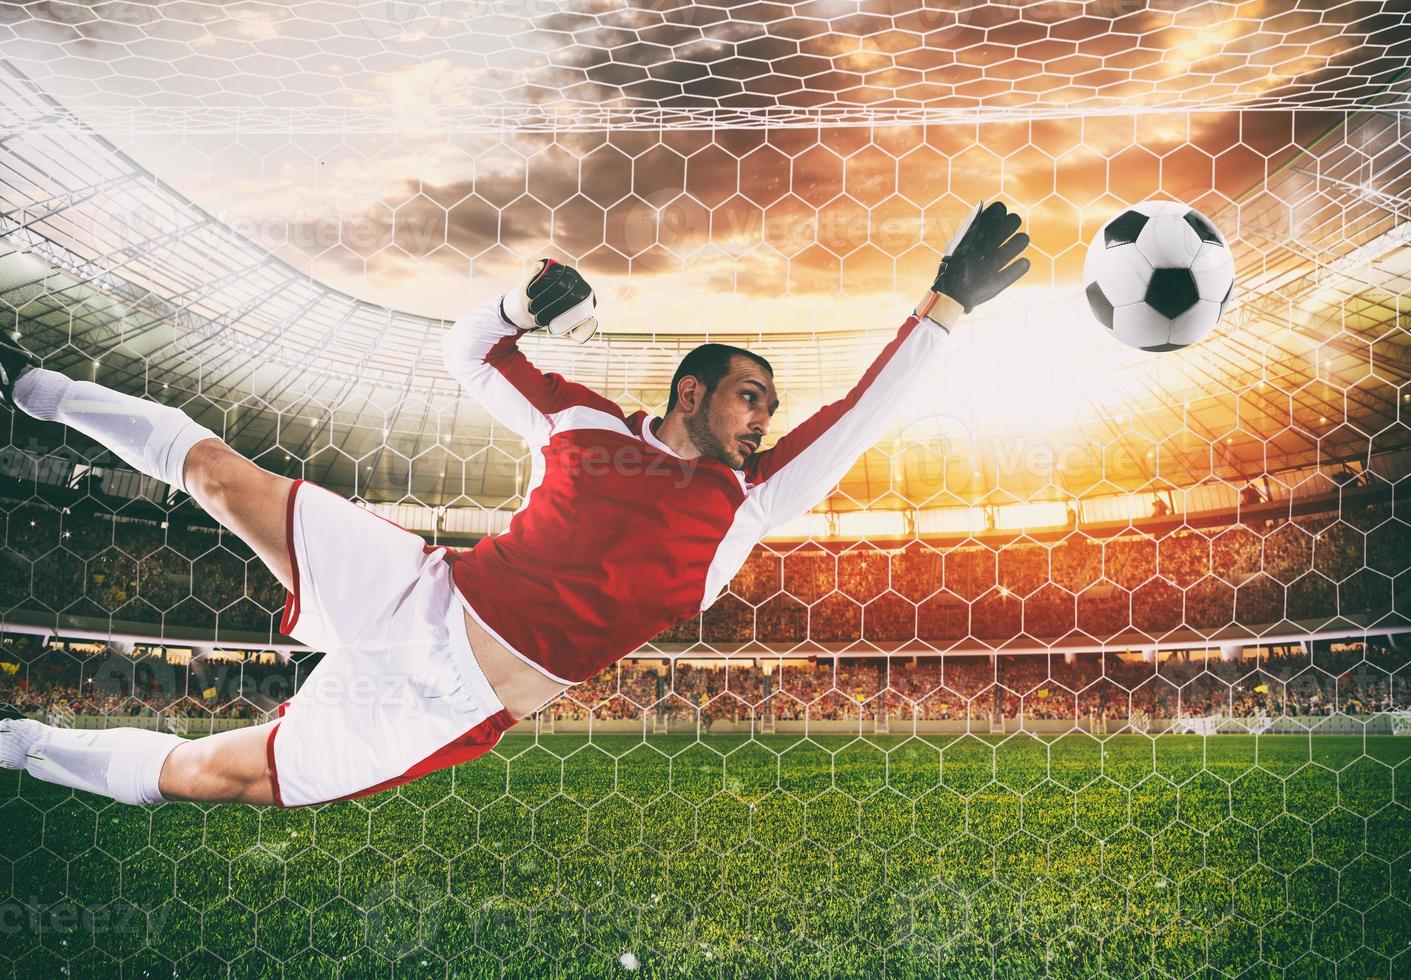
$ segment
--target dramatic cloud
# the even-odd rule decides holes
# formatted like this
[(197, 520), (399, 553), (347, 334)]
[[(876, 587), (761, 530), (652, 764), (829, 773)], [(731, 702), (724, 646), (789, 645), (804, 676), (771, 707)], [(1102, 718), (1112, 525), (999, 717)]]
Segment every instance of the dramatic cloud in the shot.
[(538, 255), (552, 255), (606, 278), (690, 277), (692, 285), (753, 295), (909, 292), (928, 276), (958, 223), (977, 201), (1002, 198), (1026, 215), (1036, 282), (1072, 285), (1079, 275), (1084, 247), (1104, 221), (1125, 204), (1160, 195), (1185, 200), (1220, 221), (1222, 213), (1332, 122), (1327, 113), (1205, 113), (949, 126), (567, 135), (521, 134), (427, 145), (367, 160), (351, 149), (324, 162), (317, 185), (294, 167), (242, 185), (243, 207), (263, 213), (256, 236), (294, 262), (318, 262), (319, 273), (381, 281), (398, 290), (411, 278), (506, 276)]

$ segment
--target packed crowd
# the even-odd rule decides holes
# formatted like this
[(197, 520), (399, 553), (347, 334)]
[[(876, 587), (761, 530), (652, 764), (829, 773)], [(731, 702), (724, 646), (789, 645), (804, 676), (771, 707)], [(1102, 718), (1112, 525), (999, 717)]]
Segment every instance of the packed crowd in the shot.
[(6, 534), (0, 552), (0, 609), (26, 609), (106, 620), (224, 632), (256, 633), (267, 636), (277, 629), (285, 597), (284, 590), (251, 551), (235, 535), (197, 523), (159, 522), (100, 513), (73, 514), (28, 502), (2, 514)]
[(75, 687), (58, 687), (4, 691), (5, 685), (0, 683), (0, 699), (15, 704), (26, 714), (47, 715), (56, 712), (77, 715), (94, 715), (120, 719), (158, 716), (194, 719), (207, 718), (227, 718), (263, 722), (270, 713), (245, 700), (216, 701), (190, 697), (172, 698), (157, 694), (149, 694), (132, 697), (114, 694), (91, 695)]
[(319, 657), (306, 654), (293, 661), (270, 654), (254, 658), (228, 654), (190, 659), (189, 655), (167, 654), (159, 648), (133, 651), (114, 645), (54, 638), (46, 640), (27, 634), (0, 634), (0, 699), (15, 704), (27, 712), (67, 711), (77, 714), (138, 717), (156, 714), (178, 717), (216, 717), (260, 720), (291, 695)]
[(890, 714), (893, 718), (948, 721), (997, 717), (1079, 721), (1090, 717), (1121, 721), (1138, 712), (1150, 717), (1363, 714), (1411, 710), (1411, 644), (1383, 649), (1373, 644), (1336, 652), (1323, 645), (1315, 653), (1232, 660), (1164, 654), (1158, 664), (1136, 656), (1078, 654), (1069, 663), (1063, 655), (955, 656), (920, 658), (826, 658), (811, 664), (785, 663), (775, 669), (746, 660), (707, 667), (686, 665), (664, 668), (626, 663), (571, 691), (551, 709), (557, 718), (642, 718), (652, 712), (689, 722), (697, 713), (707, 727), (714, 720), (864, 720)]
[(1054, 544), (1021, 539), (996, 550), (974, 542), (940, 551), (917, 542), (895, 552), (860, 546), (838, 553), (813, 548), (780, 553), (758, 548), (732, 583), (728, 594), (703, 615), (658, 637), (659, 642), (707, 642), (725, 648), (752, 640), (764, 642), (896, 642), (917, 639), (941, 643), (969, 638), (996, 643), (1022, 636), (1049, 640), (1077, 632), (1101, 640), (1134, 629), (1157, 637), (1183, 627), (1210, 632), (1235, 622), (1256, 628), (1286, 622), (1317, 623), (1385, 608), (1392, 601), (1392, 578), (1403, 570), (1411, 547), (1411, 526), (1391, 518), (1390, 507), (1380, 505), (1339, 518), (1335, 514), (1303, 518), (1258, 530), (1243, 525), (1205, 530), (1185, 528), (1158, 537), (1132, 533), (1103, 539), (1076, 532)]
[[(1294, 621), (1304, 625), (1386, 608), (1392, 601), (1392, 577), (1402, 572), (1411, 549), (1411, 526), (1393, 517), (1390, 503), (1255, 527), (1241, 525), (1200, 530), (1187, 527), (1157, 536), (1137, 532), (1100, 539), (1077, 531), (1054, 543), (1021, 538), (996, 549), (974, 541), (938, 549), (919, 542), (891, 551), (862, 544), (837, 553), (811, 545), (788, 551), (757, 547), (722, 597), (706, 612), (657, 636), (656, 643), (708, 643), (725, 653), (748, 642), (894, 643), (916, 640), (944, 643), (973, 639), (996, 644), (1019, 636), (1052, 640), (1076, 633), (1102, 640), (1134, 629), (1156, 637), (1181, 628), (1211, 632), (1234, 622), (1258, 628)], [(110, 621), (195, 628), (274, 637), (285, 593), (257, 558), (234, 536), (211, 528), (96, 515), (76, 517), (30, 502), (9, 511), (0, 563), (0, 609), (38, 609)]]
[[(1283, 652), (1233, 660), (1165, 653), (1155, 663), (1135, 654), (967, 655), (779, 660), (743, 658), (706, 663), (625, 660), (564, 694), (548, 709), (555, 719), (655, 719), (747, 722), (751, 720), (864, 720), (889, 715), (897, 719), (956, 720), (1000, 717), (1059, 720), (1124, 719), (1139, 711), (1150, 717), (1360, 714), (1411, 709), (1411, 638), (1390, 646), (1371, 642), (1338, 646), (1319, 640), (1310, 651)], [(317, 662), (317, 656), (230, 658), (201, 657), (172, 663), (155, 653), (137, 656), (114, 650), (6, 634), (0, 649), (0, 698), (35, 713), (58, 709), (84, 714), (263, 719), (288, 697)]]

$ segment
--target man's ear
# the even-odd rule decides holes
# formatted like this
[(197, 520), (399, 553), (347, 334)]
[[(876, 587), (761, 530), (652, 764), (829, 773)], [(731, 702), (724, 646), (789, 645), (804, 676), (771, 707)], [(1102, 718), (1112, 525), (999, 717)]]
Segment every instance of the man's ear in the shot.
[(677, 392), (677, 408), (687, 411), (692, 411), (698, 404), (701, 387), (699, 380), (693, 376), (687, 375), (679, 382)]

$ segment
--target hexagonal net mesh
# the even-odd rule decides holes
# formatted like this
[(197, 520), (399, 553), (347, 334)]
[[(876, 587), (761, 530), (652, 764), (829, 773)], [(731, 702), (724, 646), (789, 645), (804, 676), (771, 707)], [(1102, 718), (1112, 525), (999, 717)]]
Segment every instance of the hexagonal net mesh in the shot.
[[(534, 364), (659, 415), (680, 356), (706, 338), (749, 346), (772, 361), (781, 400), (776, 436), (850, 388), (925, 288), (957, 223), (976, 201), (1002, 198), (1024, 216), (1034, 270), (952, 337), (943, 375), (815, 508), (758, 544), (718, 602), (518, 724), (488, 756), (379, 796), (303, 811), (169, 804), (137, 810), (0, 772), (1, 970), (13, 973), (592, 975), (643, 970), (682, 975), (1399, 975), (1411, 969), (1411, 671), (1407, 638), (1411, 373), (1403, 297), (1410, 269), (1404, 15), (1381, 3), (1246, 12), (1219, 5), (977, 4), (936, 11), (899, 4), (597, 5), (507, 9), (451, 2), (138, 7), (13, 4), (0, 13), (0, 317), (50, 368), (181, 408), (264, 467), (333, 489), (439, 544), (463, 548), (506, 527), (531, 480), (526, 445), (461, 393), (439, 360), (446, 320), (507, 287), (540, 255), (576, 264), (598, 289), (604, 332), (584, 349), (535, 335), (522, 343)], [(284, 591), (236, 535), (76, 433), (15, 415), (0, 448), (0, 697), (55, 725), (155, 727), (195, 736), (265, 721), (323, 657), (278, 634)], [(1186, 202), (1220, 229), (1236, 256), (1236, 291), (1215, 336), (1176, 354), (1150, 355), (1113, 343), (1087, 310), (1080, 273), (1088, 243), (1114, 213), (1148, 199)]]

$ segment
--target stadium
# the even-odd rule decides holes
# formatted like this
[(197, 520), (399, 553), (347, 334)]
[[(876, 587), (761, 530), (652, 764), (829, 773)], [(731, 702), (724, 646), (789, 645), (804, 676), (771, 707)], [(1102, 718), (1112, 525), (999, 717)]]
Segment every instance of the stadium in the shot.
[[(848, 392), (924, 290), (966, 210), (1000, 197), (1025, 218), (1032, 271), (949, 338), (943, 374), (811, 511), (771, 530), (713, 604), (518, 722), (487, 755), (376, 796), (294, 809), (170, 802), (135, 808), (0, 769), (0, 976), (402, 976), (1393, 977), (1411, 975), (1411, 344), (1404, 304), (1411, 263), (1411, 26), (1396, 4), (1196, 3), (397, 4), (9, 4), (0, 13), (0, 330), (64, 375), (179, 408), (264, 469), (329, 489), (440, 547), (465, 550), (505, 532), (534, 484), (530, 448), (465, 392), (442, 363), (441, 336), (464, 310), (507, 289), (541, 256), (576, 266), (594, 283), (602, 331), (583, 347), (538, 332), (522, 340), (530, 360), (631, 410), (663, 415), (677, 364), (699, 342), (738, 344), (770, 359), (781, 402), (772, 438)], [(89, 732), (131, 726), (196, 739), (270, 721), (327, 655), (283, 634), (286, 591), (251, 549), (194, 501), (71, 429), (17, 412), (0, 414), (0, 700), (49, 725)], [(1177, 352), (1145, 353), (1107, 337), (1084, 296), (1083, 257), (1111, 217), (1150, 199), (1188, 204), (1220, 229), (1235, 258), (1235, 286), (1214, 334)]]

